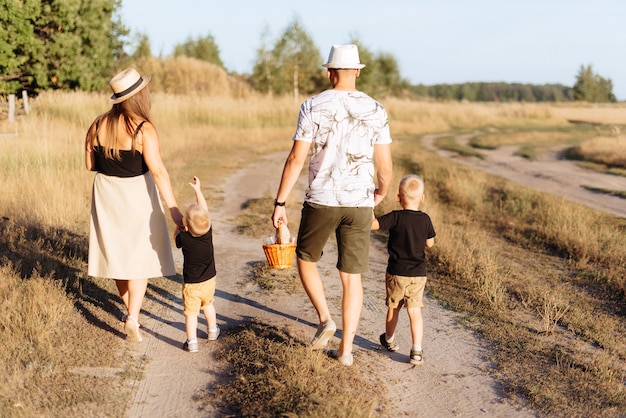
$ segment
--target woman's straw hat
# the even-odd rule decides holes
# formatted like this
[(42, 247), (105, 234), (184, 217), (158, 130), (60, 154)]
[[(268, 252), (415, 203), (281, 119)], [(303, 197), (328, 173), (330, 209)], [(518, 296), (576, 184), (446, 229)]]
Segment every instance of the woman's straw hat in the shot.
[(111, 102), (115, 104), (119, 103), (133, 96), (143, 89), (149, 82), (151, 78), (150, 74), (142, 76), (133, 68), (128, 68), (117, 74), (112, 78), (109, 84), (113, 92), (111, 98)]
[(360, 63), (359, 55), (357, 46), (353, 44), (346, 45), (333, 45), (330, 51), (327, 63), (322, 66), (331, 69), (360, 69), (366, 66)]

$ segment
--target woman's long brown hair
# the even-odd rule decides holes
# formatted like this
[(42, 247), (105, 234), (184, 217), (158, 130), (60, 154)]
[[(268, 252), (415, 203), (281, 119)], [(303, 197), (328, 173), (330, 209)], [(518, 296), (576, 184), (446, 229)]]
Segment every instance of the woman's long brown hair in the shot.
[(106, 123), (106, 131), (107, 135), (104, 137), (99, 137), (100, 143), (103, 147), (106, 158), (120, 160), (120, 129), (125, 129), (126, 133), (132, 137), (132, 144), (131, 151), (136, 153), (136, 129), (139, 124), (144, 121), (153, 124), (150, 114), (151, 105), (149, 88), (146, 86), (140, 92), (128, 99), (120, 103), (113, 105), (110, 111), (102, 115), (100, 122)]

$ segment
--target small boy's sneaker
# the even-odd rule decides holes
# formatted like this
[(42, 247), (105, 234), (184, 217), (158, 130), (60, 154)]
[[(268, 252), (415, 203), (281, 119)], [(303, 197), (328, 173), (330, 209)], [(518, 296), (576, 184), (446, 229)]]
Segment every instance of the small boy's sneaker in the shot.
[(198, 343), (196, 339), (190, 340), (189, 339), (185, 341), (183, 345), (183, 349), (189, 352), (198, 352)]
[(389, 351), (397, 351), (399, 347), (396, 341), (388, 342), (386, 338), (386, 333), (382, 333), (380, 336), (380, 341), (381, 345)]
[(213, 331), (209, 330), (208, 335), (208, 340), (211, 341), (217, 340), (217, 339), (219, 336), (221, 331), (219, 327), (220, 326), (217, 326), (215, 331)]
[(423, 355), (423, 351), (421, 350), (412, 350), (411, 349), (409, 362), (415, 365), (419, 365), (423, 364), (424, 360)]

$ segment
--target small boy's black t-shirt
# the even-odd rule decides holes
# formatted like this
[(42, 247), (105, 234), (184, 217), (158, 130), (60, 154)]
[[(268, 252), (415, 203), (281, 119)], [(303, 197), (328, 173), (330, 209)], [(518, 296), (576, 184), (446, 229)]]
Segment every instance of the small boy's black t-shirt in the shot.
[(381, 231), (389, 231), (388, 248), (389, 256), (387, 272), (391, 274), (410, 277), (427, 276), (425, 249), (426, 240), (435, 237), (436, 234), (429, 215), (421, 211), (405, 210), (396, 210), (377, 218)]
[(185, 283), (199, 283), (215, 277), (216, 273), (214, 254), (214, 249), (212, 241), (212, 226), (207, 233), (199, 237), (195, 237), (186, 231), (180, 231), (176, 236), (176, 247), (182, 249), (184, 259), (183, 264), (183, 278)]

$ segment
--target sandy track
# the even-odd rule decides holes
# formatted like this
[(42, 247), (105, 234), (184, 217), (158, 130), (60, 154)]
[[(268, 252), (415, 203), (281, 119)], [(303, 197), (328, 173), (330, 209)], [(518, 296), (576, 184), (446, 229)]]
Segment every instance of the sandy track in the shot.
[[(410, 333), (406, 314), (401, 315), (398, 330), (400, 351), (390, 354), (380, 349), (377, 338), (384, 329), (384, 272), (386, 265), (386, 250), (380, 242), (373, 239), (369, 272), (364, 277), (365, 295), (361, 321), (355, 343), (355, 367), (361, 368), (387, 382), (390, 406), (380, 412), (380, 416), (477, 417), (535, 416), (532, 412), (511, 404), (503, 397), (498, 383), (489, 375), (490, 365), (483, 359), (486, 349), (473, 333), (457, 323), (457, 315), (443, 308), (437, 302), (427, 299), (424, 312), (425, 328), (424, 344), (425, 364), (417, 368), (407, 363), (410, 346)], [(216, 303), (219, 324), (224, 331), (241, 321), (256, 317), (280, 327), (286, 327), (310, 339), (316, 327), (316, 315), (303, 291), (295, 295), (287, 295), (281, 292), (264, 292), (244, 281), (250, 270), (249, 263), (264, 260), (260, 242), (237, 234), (233, 220), (244, 202), (252, 198), (272, 196), (278, 183), (285, 153), (264, 157), (228, 178), (224, 185), (225, 201), (219, 209), (211, 208), (214, 220), (216, 260), (218, 272)], [(141, 317), (144, 328), (144, 341), (136, 346), (135, 354), (144, 365), (145, 377), (134, 383), (134, 397), (127, 414), (131, 417), (197, 417), (218, 416), (217, 412), (209, 408), (201, 410), (194, 398), (219, 378), (219, 368), (211, 358), (221, 341), (200, 344), (200, 352), (191, 354), (180, 349), (184, 338), (184, 320), (179, 292), (172, 294), (151, 287)], [(340, 307), (341, 287), (334, 265), (336, 251), (331, 245), (320, 263), (320, 271), (324, 274), (328, 300), (337, 323), (340, 324)], [(178, 267), (182, 266), (180, 251), (176, 250)], [(206, 337), (205, 328), (201, 324), (199, 337)], [(271, 227), (268, 213), (268, 232)], [(292, 232), (298, 226), (290, 225)]]
[[(472, 166), (532, 188), (618, 216), (626, 218), (626, 200), (619, 197), (589, 190), (583, 186), (590, 186), (601, 189), (626, 191), (626, 177), (601, 173), (581, 168), (573, 161), (563, 159), (559, 156), (566, 146), (555, 147), (541, 155), (534, 161), (514, 155), (518, 146), (506, 146), (491, 150), (480, 150), (485, 155), (484, 159), (461, 157), (449, 151), (437, 150), (438, 154), (460, 163)], [(434, 141), (439, 135), (427, 135), (421, 140), (425, 147), (435, 151)], [(460, 136), (456, 138), (457, 142), (465, 145), (474, 134)]]

